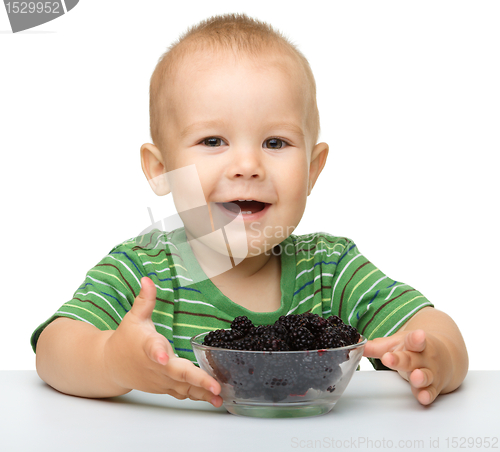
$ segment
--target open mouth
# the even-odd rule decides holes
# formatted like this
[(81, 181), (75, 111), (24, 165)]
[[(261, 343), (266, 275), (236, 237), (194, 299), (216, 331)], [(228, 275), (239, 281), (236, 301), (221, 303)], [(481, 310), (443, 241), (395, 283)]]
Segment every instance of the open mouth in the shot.
[(223, 203), (221, 203), (224, 208), (228, 210), (237, 214), (241, 211), (242, 214), (253, 214), (261, 211), (269, 204), (262, 202), (253, 200), (251, 201), (242, 201), (234, 200), (234, 201)]

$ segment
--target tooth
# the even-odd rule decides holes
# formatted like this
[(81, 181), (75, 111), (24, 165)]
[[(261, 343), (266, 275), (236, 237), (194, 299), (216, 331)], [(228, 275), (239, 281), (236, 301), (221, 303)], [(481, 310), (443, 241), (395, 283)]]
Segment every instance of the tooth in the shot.
[(236, 200), (240, 202), (246, 201), (244, 200)]

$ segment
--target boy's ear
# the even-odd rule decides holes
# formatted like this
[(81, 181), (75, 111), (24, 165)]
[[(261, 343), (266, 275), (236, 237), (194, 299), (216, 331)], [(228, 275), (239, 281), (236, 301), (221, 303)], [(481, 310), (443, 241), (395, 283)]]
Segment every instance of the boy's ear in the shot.
[(316, 145), (313, 149), (311, 155), (311, 161), (309, 171), (309, 179), (308, 196), (309, 196), (315, 183), (325, 164), (329, 150), (329, 145), (323, 142)]
[(140, 150), (141, 158), (141, 163), (142, 169), (153, 191), (159, 196), (164, 196), (171, 192), (164, 164), (162, 155), (158, 148), (153, 144), (147, 143), (142, 145)]

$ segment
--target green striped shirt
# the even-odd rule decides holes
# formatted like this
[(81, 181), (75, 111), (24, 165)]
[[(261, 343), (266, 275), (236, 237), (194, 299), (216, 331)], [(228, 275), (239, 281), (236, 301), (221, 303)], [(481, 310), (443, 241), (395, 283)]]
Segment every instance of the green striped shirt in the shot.
[[(140, 237), (131, 239), (116, 246), (94, 267), (90, 270), (70, 301), (63, 304), (56, 313), (36, 329), (30, 339), (34, 352), (39, 335), (50, 322), (61, 316), (88, 322), (101, 330), (114, 330), (129, 310), (140, 290), (140, 279), (144, 276), (150, 277), (157, 287), (156, 305), (152, 315), (152, 320), (158, 332), (168, 339), (177, 355), (196, 363), (189, 339), (196, 334), (220, 328), (228, 328), (236, 316), (246, 315), (255, 325), (272, 324), (282, 315), (310, 312), (324, 316), (337, 315), (369, 339), (391, 335), (421, 308), (433, 305), (419, 292), (406, 284), (390, 279), (362, 255), (355, 244), (348, 238), (333, 236), (323, 232), (301, 235), (290, 235), (273, 250), (281, 258), (281, 307), (275, 312), (253, 312), (233, 302), (222, 293), (203, 272), (186, 239), (183, 227), (167, 233), (156, 229)], [(379, 360), (370, 360), (376, 368), (381, 367)]]

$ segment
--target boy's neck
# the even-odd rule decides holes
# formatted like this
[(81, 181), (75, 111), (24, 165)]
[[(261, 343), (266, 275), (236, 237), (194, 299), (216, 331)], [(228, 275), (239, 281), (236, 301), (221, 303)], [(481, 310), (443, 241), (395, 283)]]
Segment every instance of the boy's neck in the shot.
[(228, 298), (235, 303), (253, 312), (272, 312), (278, 310), (281, 305), (281, 258), (271, 253), (270, 255), (263, 254), (245, 259), (236, 266), (229, 270), (217, 276), (210, 278), (213, 284)]
[(220, 254), (206, 247), (202, 242), (196, 241), (192, 242), (189, 238), (190, 234), (186, 232), (187, 237), (190, 242), (191, 248), (201, 268), (219, 290), (232, 301), (254, 312), (271, 312), (280, 308), (281, 302), (281, 258), (270, 250), (266, 253), (246, 258), (233, 267), (229, 262), (228, 256)]
[(213, 281), (218, 279), (220, 280), (229, 279), (237, 281), (245, 281), (251, 278), (254, 278), (267, 270), (269, 266), (273, 264), (276, 257), (279, 261), (279, 256), (276, 256), (271, 253), (267, 254), (262, 253), (261, 255), (246, 258), (225, 272), (210, 278)]
[(187, 229), (185, 229), (186, 237), (195, 256), (200, 266), (205, 273), (212, 281), (217, 278), (220, 280), (228, 278), (238, 280), (246, 280), (253, 277), (261, 272), (277, 257), (280, 262), (279, 256), (274, 255), (273, 250), (269, 250), (265, 253), (243, 259), (237, 259), (238, 264), (235, 265), (233, 258), (228, 256), (229, 253), (225, 254), (216, 251), (199, 240), (195, 240)]

